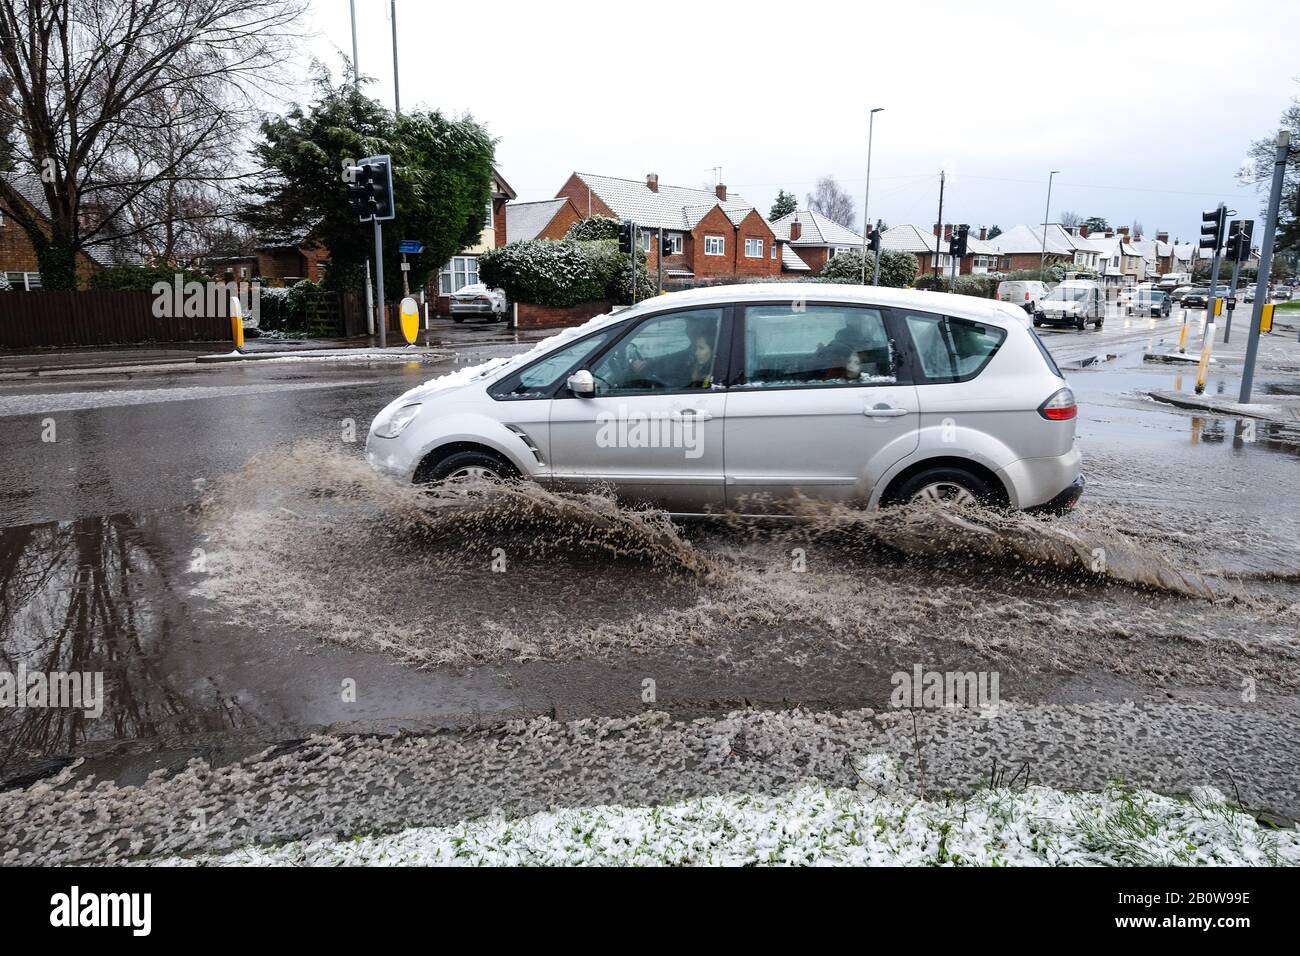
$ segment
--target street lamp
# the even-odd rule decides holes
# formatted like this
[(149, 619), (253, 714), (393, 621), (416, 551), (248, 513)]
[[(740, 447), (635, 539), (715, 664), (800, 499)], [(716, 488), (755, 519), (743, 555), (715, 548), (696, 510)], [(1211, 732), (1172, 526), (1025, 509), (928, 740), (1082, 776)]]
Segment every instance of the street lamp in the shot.
[(1061, 171), (1055, 169), (1049, 173), (1049, 181), (1047, 195), (1047, 204), (1045, 212), (1042, 234), (1042, 248), (1040, 256), (1040, 274), (1045, 265), (1046, 232), (1050, 215), (1050, 202), (1053, 177)]
[(883, 111), (883, 108), (872, 108), (869, 114), (869, 134), (866, 183), (864, 194), (864, 214), (862, 252), (862, 275), (861, 280), (862, 284), (866, 285), (865, 272), (866, 268), (867, 234), (870, 228), (869, 209), (869, 194), (872, 148), (874, 125), (874, 117), (876, 113)]

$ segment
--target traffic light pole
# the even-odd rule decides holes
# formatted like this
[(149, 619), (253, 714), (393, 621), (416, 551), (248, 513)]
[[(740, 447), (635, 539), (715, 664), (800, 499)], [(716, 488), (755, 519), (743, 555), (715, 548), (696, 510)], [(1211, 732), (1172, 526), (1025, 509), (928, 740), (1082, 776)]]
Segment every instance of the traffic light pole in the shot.
[[(873, 250), (874, 262), (872, 286), (878, 286), (880, 272), (880, 261), (883, 249), (877, 249)], [(882, 220), (878, 220), (875, 228), (878, 234)]]
[(1224, 336), (1224, 343), (1229, 344), (1232, 320), (1236, 304), (1236, 297), (1241, 265), (1240, 248), (1235, 259), (1230, 287), (1228, 291)]
[(1250, 403), (1255, 362), (1257, 358), (1262, 310), (1268, 299), (1268, 285), (1274, 248), (1284, 176), (1290, 148), (1290, 132), (1282, 129), (1278, 135), (1274, 171), (1267, 217), (1263, 237), (1255, 297), (1250, 325), (1239, 400), (1242, 405)]
[(663, 228), (662, 226), (658, 228), (657, 241), (658, 239), (658, 257), (657, 284), (656, 295), (662, 295), (663, 291), (664, 251)]
[(379, 343), (380, 348), (386, 348), (386, 316), (382, 238), (382, 227), (380, 221), (372, 218), (375, 250), (377, 298), (378, 310), (377, 320)]

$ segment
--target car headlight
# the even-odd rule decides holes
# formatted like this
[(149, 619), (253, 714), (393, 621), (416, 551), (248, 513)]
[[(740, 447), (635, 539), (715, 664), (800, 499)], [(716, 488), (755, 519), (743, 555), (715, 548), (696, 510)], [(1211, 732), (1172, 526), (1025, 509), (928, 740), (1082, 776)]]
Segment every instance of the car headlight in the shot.
[(422, 403), (412, 403), (399, 408), (375, 429), (375, 433), (378, 437), (387, 438), (396, 438), (418, 414), (422, 407)]

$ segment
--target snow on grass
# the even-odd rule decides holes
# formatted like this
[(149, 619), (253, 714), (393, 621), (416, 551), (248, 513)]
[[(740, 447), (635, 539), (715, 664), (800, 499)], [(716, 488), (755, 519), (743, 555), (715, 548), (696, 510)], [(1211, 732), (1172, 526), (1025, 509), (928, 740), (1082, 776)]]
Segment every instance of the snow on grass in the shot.
[(494, 819), (467, 821), (446, 828), (415, 828), (388, 835), (302, 841), (276, 846), (242, 848), (228, 854), (146, 861), (155, 865), (277, 866), (396, 865), (977, 865), (1300, 865), (1300, 830), (1270, 830), (1227, 802), (1218, 791), (1205, 787), (1184, 801), (1114, 784), (1101, 792), (1066, 792), (1044, 787), (984, 790), (964, 799), (924, 801), (896, 792), (892, 758), (873, 755), (858, 765), (865, 784), (856, 791), (807, 785), (778, 796), (731, 794), (695, 798), (671, 805), (639, 807), (605, 806), (553, 810), (514, 820)]

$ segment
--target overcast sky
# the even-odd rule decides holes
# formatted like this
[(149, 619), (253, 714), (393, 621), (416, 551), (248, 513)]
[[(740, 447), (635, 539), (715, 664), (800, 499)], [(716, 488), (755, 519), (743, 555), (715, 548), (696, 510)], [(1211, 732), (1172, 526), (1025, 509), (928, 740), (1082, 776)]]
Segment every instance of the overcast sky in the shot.
[[(715, 174), (766, 214), (779, 187), (795, 192), (802, 205), (820, 175), (834, 175), (862, 209), (869, 107), (885, 107), (876, 119), (870, 212), (891, 224), (936, 221), (940, 169), (947, 171), (944, 221), (1009, 226), (1042, 221), (1049, 170), (1056, 169), (1051, 220), (1066, 210), (1188, 239), (1199, 229), (1199, 211), (1221, 200), (1254, 218), (1261, 202), (1235, 179), (1251, 140), (1273, 133), (1289, 99), (1300, 92), (1299, 0), (1083, 4), (1047, 2), (779, 2), (716, 0), (710, 3), (515, 2), (461, 3), (397, 0), (402, 105), (472, 113), (498, 138), (497, 166), (524, 200), (551, 198), (572, 170), (635, 178), (656, 171), (664, 184), (712, 186)], [(357, 0), (360, 70), (377, 79), (370, 92), (393, 105), (389, 0)], [(309, 52), (335, 68), (351, 46), (348, 0), (314, 0)]]

